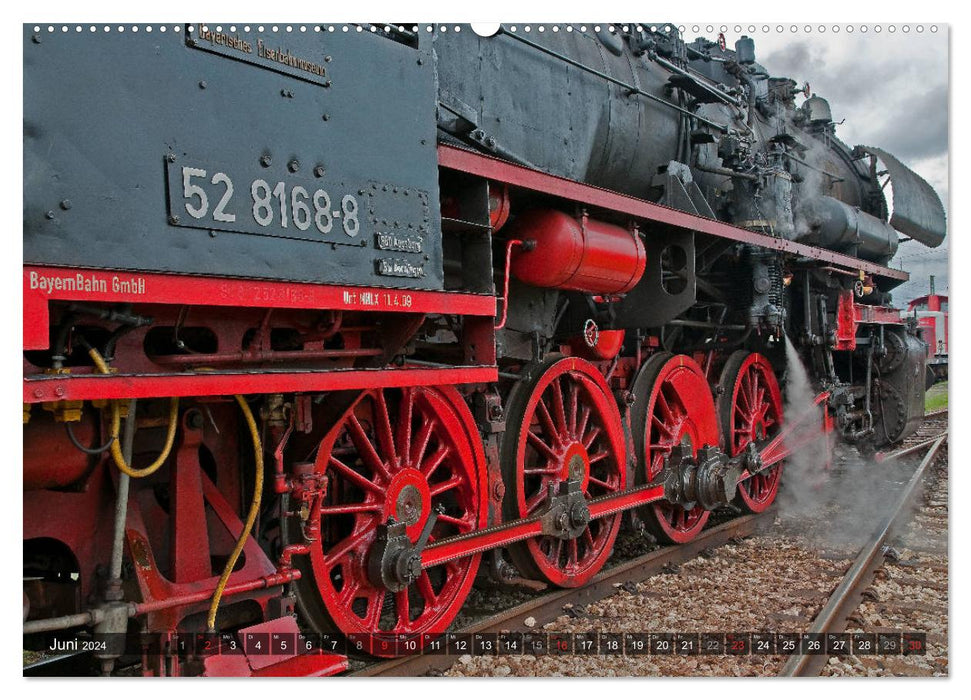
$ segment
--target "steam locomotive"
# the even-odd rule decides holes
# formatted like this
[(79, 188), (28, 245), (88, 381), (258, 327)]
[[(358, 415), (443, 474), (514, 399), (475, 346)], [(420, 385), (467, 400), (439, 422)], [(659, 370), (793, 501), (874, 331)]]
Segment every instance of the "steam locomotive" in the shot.
[[(945, 237), (944, 210), (929, 184), (878, 147), (843, 145), (825, 99), (758, 64), (752, 38), (686, 41), (670, 24), (502, 26), (488, 38), (467, 27), (206, 25), (24, 28), (23, 504), (24, 645), (53, 630), (164, 635), (165, 642), (94, 652), (106, 674), (134, 655), (146, 675), (300, 675), (338, 672), (343, 658), (290, 646), (262, 656), (248, 645), (262, 635), (344, 634), (361, 650), (381, 657), (411, 652), (449, 628), (475, 580), (533, 579), (555, 586), (582, 586), (605, 565), (622, 526), (667, 542), (689, 542), (719, 507), (763, 511), (775, 500), (787, 456), (809, 424), (872, 451), (912, 433), (923, 414), (925, 346), (914, 323), (892, 307), (890, 293), (908, 274), (888, 266), (901, 234), (933, 247)], [(808, 367), (818, 395), (808, 418), (785, 422), (786, 338)], [(243, 654), (207, 654), (205, 643), (184, 650), (196, 632), (243, 640)], [(883, 195), (889, 177), (894, 211)]]

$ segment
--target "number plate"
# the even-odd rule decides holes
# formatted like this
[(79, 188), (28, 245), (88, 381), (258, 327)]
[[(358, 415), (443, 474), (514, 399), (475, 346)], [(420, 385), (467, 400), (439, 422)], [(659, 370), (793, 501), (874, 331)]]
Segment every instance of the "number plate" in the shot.
[(347, 245), (417, 253), (421, 251), (424, 237), (428, 234), (428, 197), (423, 191), (373, 182), (355, 184), (333, 178), (308, 176), (285, 165), (246, 172), (245, 168), (220, 165), (210, 161), (170, 155), (166, 157), (169, 198), (169, 225), (304, 240), (335, 245)]

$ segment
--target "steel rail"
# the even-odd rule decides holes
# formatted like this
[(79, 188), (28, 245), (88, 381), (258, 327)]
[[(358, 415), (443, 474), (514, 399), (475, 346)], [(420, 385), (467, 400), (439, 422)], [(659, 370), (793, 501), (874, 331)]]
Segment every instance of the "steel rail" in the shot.
[[(927, 468), (933, 461), (939, 449), (947, 440), (947, 430), (936, 439), (902, 491), (894, 507), (880, 528), (864, 547), (809, 628), (808, 633), (821, 634), (845, 629), (847, 617), (858, 607), (862, 599), (862, 593), (883, 561), (883, 545), (914, 496)], [(814, 655), (798, 654), (789, 658), (779, 675), (785, 677), (804, 677), (817, 675), (830, 658), (825, 654)]]
[[(680, 564), (692, 559), (704, 550), (724, 545), (734, 538), (748, 536), (757, 532), (762, 525), (771, 523), (775, 516), (775, 509), (771, 508), (761, 514), (740, 516), (703, 532), (689, 543), (665, 547), (606, 569), (581, 588), (557, 589), (453, 632), (474, 634), (507, 631), (530, 631), (522, 622), (527, 616), (535, 617), (537, 627), (554, 619), (561, 614), (565, 603), (590, 603), (607, 597), (617, 591), (615, 584), (643, 581), (658, 573), (667, 565)], [(442, 670), (452, 665), (458, 657), (442, 654), (418, 654), (375, 663), (346, 675), (358, 677), (389, 676), (418, 676), (432, 669)]]

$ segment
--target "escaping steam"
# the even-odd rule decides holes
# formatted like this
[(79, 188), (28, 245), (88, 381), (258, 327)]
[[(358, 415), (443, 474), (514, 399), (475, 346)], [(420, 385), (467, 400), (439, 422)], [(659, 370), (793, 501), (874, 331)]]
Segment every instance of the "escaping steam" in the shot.
[(823, 429), (821, 408), (814, 405), (815, 390), (800, 355), (786, 336), (786, 370), (784, 396), (786, 423), (798, 422), (811, 433), (807, 442), (802, 441), (808, 434), (800, 429), (799, 443), (784, 463), (782, 483), (777, 500), (779, 517), (784, 527), (791, 527), (795, 534), (808, 538), (813, 546), (829, 549), (852, 551), (859, 547), (885, 519), (895, 501), (894, 495), (909, 478), (913, 468), (905, 459), (878, 463), (861, 455), (854, 447), (835, 446)]

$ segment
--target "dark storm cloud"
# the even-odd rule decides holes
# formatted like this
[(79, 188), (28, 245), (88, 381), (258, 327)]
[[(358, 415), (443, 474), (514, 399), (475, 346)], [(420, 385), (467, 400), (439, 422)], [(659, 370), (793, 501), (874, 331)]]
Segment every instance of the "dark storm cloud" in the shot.
[(905, 162), (944, 155), (948, 149), (948, 88), (946, 84), (937, 84), (923, 90), (915, 90), (908, 98), (912, 108), (905, 117), (891, 118), (883, 123), (880, 128), (874, 131), (873, 144), (867, 145), (893, 144), (894, 154)]
[(798, 40), (786, 46), (773, 52), (766, 57), (759, 57), (759, 61), (768, 68), (773, 75), (793, 77), (797, 79), (804, 75), (820, 74), (825, 70), (826, 64), (822, 47), (811, 44), (807, 41)]
[(839, 39), (802, 38), (766, 51), (759, 61), (773, 74), (809, 82), (813, 92), (830, 101), (835, 121), (847, 120), (837, 127), (837, 135), (852, 145), (863, 143), (888, 149), (906, 163), (942, 156), (948, 150), (948, 82), (946, 45), (942, 42), (938, 51), (904, 51), (890, 40), (866, 40), (845, 36)]

